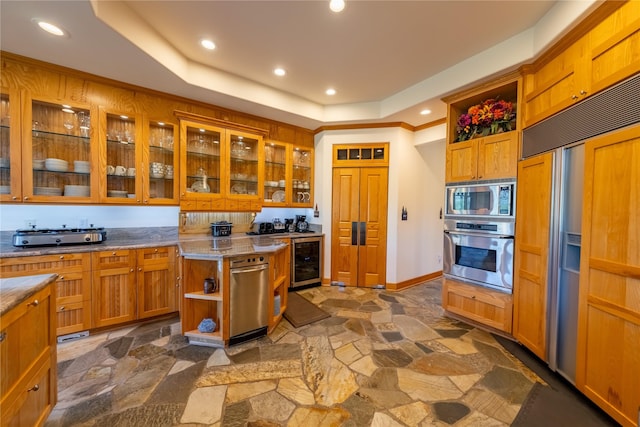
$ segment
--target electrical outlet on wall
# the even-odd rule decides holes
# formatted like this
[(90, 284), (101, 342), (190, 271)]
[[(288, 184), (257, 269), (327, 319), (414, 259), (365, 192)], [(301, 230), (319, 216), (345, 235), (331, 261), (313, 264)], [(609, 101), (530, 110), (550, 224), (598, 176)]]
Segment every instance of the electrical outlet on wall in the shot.
[(442, 256), (440, 255), (438, 255), (436, 256), (438, 265), (442, 265)]

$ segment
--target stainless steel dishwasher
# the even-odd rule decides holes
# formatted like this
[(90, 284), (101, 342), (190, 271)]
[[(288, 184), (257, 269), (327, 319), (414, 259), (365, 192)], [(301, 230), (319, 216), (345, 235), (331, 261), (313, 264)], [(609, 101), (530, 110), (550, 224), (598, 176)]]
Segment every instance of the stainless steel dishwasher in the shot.
[(267, 258), (263, 256), (250, 255), (252, 256), (238, 257), (230, 260), (230, 334), (229, 346), (266, 335), (268, 326), (269, 268)]

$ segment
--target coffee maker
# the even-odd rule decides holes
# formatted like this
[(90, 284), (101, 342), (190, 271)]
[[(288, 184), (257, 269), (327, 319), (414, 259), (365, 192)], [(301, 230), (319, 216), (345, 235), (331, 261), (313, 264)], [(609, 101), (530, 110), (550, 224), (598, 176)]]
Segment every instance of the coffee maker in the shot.
[(306, 216), (304, 215), (296, 215), (296, 232), (308, 232), (309, 230), (309, 225), (306, 221)]

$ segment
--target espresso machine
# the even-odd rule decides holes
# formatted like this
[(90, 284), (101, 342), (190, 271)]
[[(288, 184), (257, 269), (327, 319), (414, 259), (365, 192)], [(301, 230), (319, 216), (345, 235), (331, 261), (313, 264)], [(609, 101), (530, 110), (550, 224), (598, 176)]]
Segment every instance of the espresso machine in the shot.
[(304, 215), (296, 215), (296, 224), (295, 231), (298, 232), (308, 232), (309, 230), (309, 225), (306, 221), (306, 216)]

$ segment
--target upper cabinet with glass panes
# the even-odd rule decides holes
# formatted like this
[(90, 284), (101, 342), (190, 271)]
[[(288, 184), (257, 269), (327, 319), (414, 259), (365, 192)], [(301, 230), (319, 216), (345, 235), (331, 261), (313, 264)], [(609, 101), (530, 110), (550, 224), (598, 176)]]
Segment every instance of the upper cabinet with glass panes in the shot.
[(94, 126), (95, 111), (90, 105), (79, 105), (57, 100), (33, 98), (24, 100), (29, 108), (24, 109), (22, 137), (24, 142), (22, 150), (22, 185), (23, 201), (46, 202), (56, 199), (65, 202), (84, 202), (96, 199), (98, 179), (95, 173), (96, 155), (95, 144), (92, 138)]

